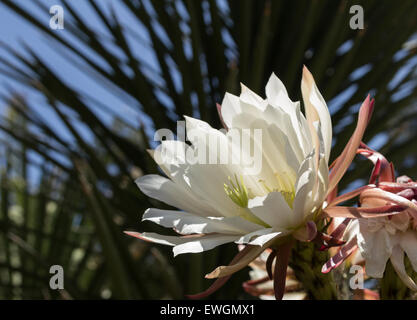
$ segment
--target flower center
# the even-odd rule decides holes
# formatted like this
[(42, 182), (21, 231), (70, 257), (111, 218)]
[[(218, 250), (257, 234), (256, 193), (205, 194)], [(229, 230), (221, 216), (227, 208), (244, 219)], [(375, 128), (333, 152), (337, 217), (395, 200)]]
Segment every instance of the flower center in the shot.
[(263, 221), (257, 217), (247, 208), (249, 199), (248, 191), (243, 181), (243, 177), (241, 175), (239, 180), (235, 173), (234, 178), (234, 182), (231, 177), (228, 176), (229, 184), (224, 183), (224, 189), (226, 193), (233, 202), (240, 207), (239, 210), (239, 216), (249, 221), (263, 226), (269, 228), (267, 227), (271, 227)]
[(267, 193), (275, 192), (279, 192), (284, 198), (290, 208), (292, 209), (295, 196), (295, 194), (294, 185), (289, 181), (289, 177), (286, 175), (279, 175), (278, 173), (274, 173), (277, 180), (277, 183), (278, 187), (274, 188), (269, 187), (265, 181), (266, 180), (258, 180), (258, 181), (262, 186)]

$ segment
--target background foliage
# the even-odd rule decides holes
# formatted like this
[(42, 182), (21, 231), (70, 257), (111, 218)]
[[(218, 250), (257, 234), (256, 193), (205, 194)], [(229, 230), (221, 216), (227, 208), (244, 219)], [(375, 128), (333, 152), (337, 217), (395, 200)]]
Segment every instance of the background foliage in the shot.
[[(0, 298), (81, 299), (110, 297), (119, 299), (182, 298), (187, 293), (196, 293), (211, 284), (203, 276), (217, 265), (229, 263), (237, 248), (228, 245), (202, 254), (173, 257), (170, 248), (146, 243), (128, 238), (122, 230), (141, 230), (166, 232), (153, 224), (139, 223), (141, 214), (150, 206), (165, 206), (143, 196), (133, 182), (141, 174), (159, 172), (145, 151), (153, 145), (153, 130), (160, 128), (176, 129), (176, 121), (187, 115), (203, 119), (215, 127), (220, 127), (215, 106), (227, 91), (238, 94), (240, 81), (261, 95), (272, 70), (281, 78), (293, 100), (300, 100), (300, 78), (303, 63), (309, 67), (331, 110), (334, 129), (333, 157), (340, 153), (353, 130), (359, 105), (369, 92), (376, 98), (376, 110), (364, 138), (394, 162), (399, 173), (417, 177), (416, 154), (416, 45), (403, 46), (417, 32), (417, 2), (413, 0), (391, 1), (304, 0), (290, 1), (256, 0), (156, 0), (152, 1), (122, 0), (105, 8), (97, 1), (84, 1), (100, 24), (100, 30), (81, 14), (76, 1), (61, 1), (65, 12), (65, 31), (55, 32), (40, 18), (15, 1), (1, 0), (1, 10), (8, 10), (44, 33), (52, 48), (87, 77), (140, 114), (135, 125), (125, 120), (126, 108), (121, 105), (110, 105), (100, 97), (72, 85), (24, 40), (22, 50), (1, 42), (0, 72), (10, 80), (3, 84), (8, 92), (0, 97), (7, 110), (1, 117), (0, 250)], [(229, 283), (211, 298), (247, 298), (240, 285), (249, 276), (246, 268), (232, 278)], [(65, 291), (49, 290), (49, 265), (61, 264), (65, 271)], [(315, 291), (315, 284), (326, 281), (321, 274), (303, 280), (311, 298), (336, 298), (332, 289)], [(362, 5), (365, 13), (365, 30), (349, 29), (349, 8), (356, 3)], [(357, 160), (352, 172), (343, 180), (344, 187), (366, 177), (369, 166), (365, 161)], [(319, 259), (310, 248), (302, 248), (299, 259), (306, 266)], [(128, 19), (142, 26), (138, 29), (117, 14), (120, 6)], [(32, 0), (48, 16), (49, 9), (42, 0)], [(35, 92), (42, 100), (43, 110), (38, 100), (27, 99), (27, 92)], [(45, 106), (57, 119), (51, 125), (44, 112)], [(153, 54), (152, 62), (138, 49), (138, 44)], [(14, 90), (13, 81), (26, 86), (23, 92)], [(39, 172), (35, 179), (28, 177), (28, 167)], [(103, 120), (103, 114), (112, 117), (110, 123)], [(67, 131), (64, 138), (58, 127)]]

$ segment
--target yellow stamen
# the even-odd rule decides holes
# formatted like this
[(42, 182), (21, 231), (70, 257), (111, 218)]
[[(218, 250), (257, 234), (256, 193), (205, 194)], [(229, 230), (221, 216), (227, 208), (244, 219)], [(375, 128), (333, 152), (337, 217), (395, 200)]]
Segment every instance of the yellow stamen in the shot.
[(229, 185), (225, 183), (224, 185), (224, 189), (226, 193), (232, 201), (242, 208), (246, 208), (248, 205), (249, 198), (248, 194), (248, 190), (243, 182), (243, 178), (241, 175), (240, 179), (240, 183), (235, 173), (234, 178), (235, 176), (235, 182), (232, 181), (231, 177), (228, 177), (229, 183), (231, 185)]

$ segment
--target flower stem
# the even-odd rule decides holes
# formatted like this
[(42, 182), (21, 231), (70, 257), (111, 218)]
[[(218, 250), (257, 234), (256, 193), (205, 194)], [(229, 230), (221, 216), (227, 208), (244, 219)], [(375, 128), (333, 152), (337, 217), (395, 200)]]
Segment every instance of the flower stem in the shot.
[(329, 259), (329, 255), (327, 251), (318, 251), (314, 243), (304, 242), (297, 241), (293, 248), (290, 262), (290, 266), (294, 271), (296, 277), (302, 284), (310, 299), (319, 300), (323, 300), (338, 299), (336, 288), (332, 273), (324, 274), (321, 271), (322, 266)]

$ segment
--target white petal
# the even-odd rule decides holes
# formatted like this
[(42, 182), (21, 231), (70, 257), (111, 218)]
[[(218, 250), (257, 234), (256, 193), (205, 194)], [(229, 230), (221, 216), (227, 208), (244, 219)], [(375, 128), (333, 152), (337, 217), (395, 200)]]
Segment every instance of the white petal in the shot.
[(316, 237), (317, 233), (317, 228), (316, 224), (312, 221), (309, 221), (303, 225), (292, 233), (292, 236), (296, 239), (300, 241), (310, 241), (314, 239)]
[(222, 235), (214, 234), (205, 236), (195, 237), (185, 237), (167, 236), (154, 233), (144, 233), (137, 237), (143, 240), (150, 241), (156, 243), (165, 245), (174, 246), (173, 251), (174, 257), (179, 254), (188, 253), (196, 253), (206, 251), (223, 244), (235, 241), (238, 237), (231, 235)]
[(403, 249), (406, 253), (412, 265), (413, 269), (417, 272), (417, 231), (413, 230), (409, 230), (401, 235), (400, 244)]
[[(192, 148), (180, 141), (162, 141), (160, 150), (155, 150), (155, 154), (159, 152), (164, 154), (172, 165), (168, 165), (162, 166), (160, 165), (163, 170), (171, 179), (175, 184), (176, 189), (180, 190), (179, 197), (184, 197), (184, 193), (187, 200), (185, 204), (177, 208), (202, 216), (221, 216), (223, 215), (217, 203), (213, 202), (211, 198), (208, 197), (206, 192), (199, 193), (197, 188), (192, 187), (190, 181), (189, 173), (197, 170), (193, 169), (190, 169), (190, 164), (178, 156), (174, 151), (179, 149), (183, 149), (187, 152), (191, 152)], [(174, 142), (178, 142), (176, 146)], [(212, 170), (214, 166), (210, 166)], [(157, 184), (156, 186), (153, 188), (157, 188)], [(179, 163), (182, 161), (183, 164)], [(194, 179), (193, 182), (192, 180), (194, 187)]]
[(175, 246), (190, 240), (184, 239), (186, 238), (181, 238), (177, 236), (170, 236), (162, 235), (154, 233), (145, 233), (147, 232), (140, 234), (139, 238), (143, 240), (149, 241), (154, 243), (166, 245), (171, 246)]
[[(233, 128), (252, 128), (256, 129), (261, 128), (266, 128), (271, 125), (278, 127), (291, 143), (291, 147), (300, 163), (311, 150), (311, 142), (306, 139), (304, 132), (308, 134), (308, 132), (300, 127), (301, 125), (298, 121), (297, 112), (299, 112), (301, 117), (303, 117), (298, 107), (291, 105), (291, 115), (279, 107), (274, 107), (270, 105), (266, 106), (265, 110), (261, 110), (254, 106), (246, 104), (241, 102), (242, 112), (243, 113), (237, 114), (233, 117)], [(257, 120), (256, 124), (252, 123)], [(264, 120), (264, 123), (259, 122)]]
[(414, 281), (410, 278), (406, 271), (404, 263), (404, 252), (401, 247), (397, 245), (393, 248), (391, 257), (391, 261), (394, 268), (401, 280), (411, 289), (415, 291), (417, 291), (417, 286)]
[[(214, 206), (219, 213), (223, 216), (235, 216), (239, 214), (239, 207), (229, 198), (224, 190), (224, 184), (229, 182), (229, 177), (233, 178), (236, 172), (227, 165), (211, 165), (198, 164), (190, 166), (186, 174), (191, 190), (200, 198), (203, 199), (208, 203)], [(236, 176), (240, 176), (239, 172), (237, 172)]]
[[(188, 166), (184, 174), (188, 180), (188, 184), (193, 193), (199, 198), (204, 200), (207, 204), (214, 206), (219, 213), (224, 216), (237, 216), (239, 207), (228, 197), (224, 190), (224, 184), (229, 182), (229, 178), (236, 176), (240, 177), (240, 167), (236, 164), (232, 164), (228, 161), (222, 163), (220, 160), (223, 155), (230, 155), (229, 142), (228, 137), (219, 131), (212, 128), (204, 122), (193, 118), (186, 117), (187, 131), (187, 138), (192, 130), (197, 135), (207, 135), (206, 141), (195, 146), (195, 150), (198, 154), (202, 153), (204, 159)], [(211, 138), (217, 139), (221, 147), (218, 153), (216, 147), (217, 158), (214, 164), (207, 164), (207, 160), (211, 159), (213, 150), (211, 150), (213, 146), (209, 142)]]
[(360, 219), (366, 221), (360, 221), (360, 232), (357, 236), (358, 246), (362, 254), (366, 261), (366, 271), (367, 275), (377, 278), (382, 278), (388, 258), (391, 256), (392, 250), (394, 244), (390, 236), (384, 228), (381, 229), (376, 232), (369, 232), (367, 228), (367, 221), (364, 219)]
[(206, 122), (202, 120), (187, 116), (184, 116), (184, 117), (186, 121), (186, 126), (187, 134), (188, 136), (188, 131), (194, 130), (196, 129), (200, 130), (204, 132), (207, 132), (211, 130), (215, 130)]
[(167, 228), (175, 228), (178, 233), (185, 234), (193, 234), (212, 233), (233, 234), (242, 235), (257, 230), (262, 227), (239, 217), (223, 218), (207, 218), (201, 217), (185, 212), (150, 208), (145, 211), (142, 220), (151, 221)]
[[(244, 175), (251, 178), (253, 191), (255, 195), (265, 195), (265, 188), (258, 183), (262, 180), (270, 188), (274, 188), (277, 181), (274, 175), (274, 170), (271, 166), (272, 161), (265, 152), (266, 150), (267, 139), (264, 138), (265, 127), (262, 126), (267, 124), (262, 120), (256, 119), (255, 121), (252, 119), (247, 119), (246, 125), (246, 129), (236, 129), (235, 132), (240, 134), (240, 138), (242, 142), (239, 148), (241, 151), (241, 162), (245, 164), (242, 167)], [(227, 134), (233, 139), (232, 133), (231, 132)], [(260, 130), (261, 134), (257, 133), (253, 130)], [(249, 170), (252, 168), (257, 170)], [(253, 163), (248, 163), (253, 160)]]
[(267, 104), (265, 100), (241, 83), (241, 93), (240, 98), (242, 104), (243, 101), (243, 103), (251, 105), (262, 110), (265, 108), (266, 104)]
[[(172, 181), (164, 177), (154, 174), (144, 175), (145, 176), (140, 177), (135, 181), (139, 188), (143, 193), (149, 197), (159, 200), (168, 204), (176, 207), (180, 207), (182, 190), (175, 185)], [(186, 197), (187, 196), (184, 192), (183, 196)]]
[(297, 175), (297, 180), (295, 184), (295, 196), (293, 204), (294, 212), (295, 216), (298, 221), (302, 221), (307, 218), (309, 214), (313, 213), (312, 210), (314, 206), (314, 200), (313, 189), (315, 181), (314, 166), (314, 154), (311, 154), (304, 160), (299, 169)]
[[(262, 242), (264, 243), (262, 245), (267, 242), (276, 236), (277, 236), (285, 233), (282, 231), (280, 231), (274, 228), (264, 228), (247, 234), (241, 237), (235, 241), (235, 243), (240, 244), (248, 244), (248, 243), (252, 244), (252, 242), (261, 237), (262, 237), (257, 243), (256, 241), (257, 246), (262, 244), (258, 244)], [(264, 242), (263, 239), (268, 239)]]
[(189, 253), (197, 253), (209, 250), (226, 243), (232, 242), (236, 240), (236, 236), (224, 235), (219, 235), (215, 234), (213, 235), (209, 235), (197, 238), (189, 238), (188, 241), (177, 245), (173, 249), (174, 257), (180, 254)]
[(288, 95), (285, 87), (281, 80), (274, 74), (276, 73), (272, 73), (269, 79), (265, 89), (267, 98), (269, 99), (273, 99), (282, 91), (287, 95)]
[(267, 234), (259, 236), (255, 239), (248, 243), (251, 245), (255, 245), (262, 246), (272, 239), (275, 238), (282, 237), (288, 234), (290, 232), (276, 231), (278, 232), (274, 232)]
[(164, 140), (153, 152), (153, 157), (157, 164), (163, 168), (167, 167), (168, 169), (172, 166), (177, 167), (185, 164), (185, 156), (186, 152), (189, 147), (185, 142), (177, 140)]
[(297, 219), (303, 220), (313, 213), (312, 211), (313, 207), (313, 194), (314, 180), (314, 175), (312, 170), (306, 170), (299, 176), (296, 185), (296, 194), (293, 205), (294, 211), (295, 216), (296, 215)]
[(327, 162), (325, 158), (320, 158), (319, 163), (318, 175), (319, 181), (319, 185), (317, 199), (320, 203), (323, 201), (328, 189), (329, 181), (329, 171)]
[[(250, 123), (254, 120), (264, 120), (269, 125), (273, 124), (282, 130), (291, 142), (291, 146), (295, 150), (300, 162), (311, 150), (311, 144), (310, 139), (306, 139), (306, 134), (309, 134), (307, 125), (304, 117), (301, 112), (299, 102), (295, 103), (290, 100), (285, 90), (279, 91), (277, 96), (273, 99), (263, 100), (258, 96), (245, 87), (239, 101), (240, 107), (227, 108), (234, 111), (228, 113), (233, 128), (248, 128)], [(228, 95), (225, 99), (225, 103), (231, 99)], [(238, 101), (234, 99), (234, 105), (238, 105)], [(273, 104), (269, 106), (268, 102)]]
[[(304, 116), (300, 110), (300, 103), (291, 101), (285, 87), (279, 78), (273, 73), (268, 82), (266, 88), (266, 93), (269, 104), (273, 106), (272, 109), (284, 111), (289, 117), (290, 121), (290, 130), (284, 129), (290, 138), (294, 132), (297, 139), (304, 152), (302, 159), (311, 152), (311, 144), (309, 136), (308, 137), (309, 131), (308, 126)], [(276, 117), (271, 117), (267, 116), (266, 118), (274, 121)], [(267, 108), (265, 113), (271, 113), (271, 108)], [(295, 143), (296, 139), (291, 139), (292, 143)], [(283, 128), (282, 124), (279, 128)]]
[(294, 142), (290, 142), (288, 138), (278, 126), (272, 124), (267, 126), (263, 132), (262, 143), (263, 141), (263, 150), (264, 156), (268, 158), (269, 163), (275, 174), (278, 174), (285, 178), (289, 179), (288, 183), (292, 186), (294, 185), (297, 171), (299, 167), (300, 163), (296, 155), (296, 151), (294, 147), (298, 143)]
[(249, 200), (248, 207), (252, 213), (272, 227), (275, 227), (285, 229), (292, 227), (295, 227), (295, 224), (293, 212), (280, 192), (271, 192), (265, 196), (261, 197), (256, 197)]
[(165, 203), (183, 210), (189, 212), (199, 215), (208, 215), (217, 216), (216, 211), (209, 208), (203, 204), (205, 202), (200, 201), (193, 196), (192, 193), (188, 192), (183, 188), (169, 179), (158, 175), (150, 174), (151, 175), (146, 175), (139, 178), (135, 181), (142, 192), (149, 197), (156, 199)]
[[(247, 132), (242, 132), (243, 138), (247, 137), (251, 144), (241, 150), (246, 157), (259, 154), (263, 156), (258, 160), (254, 160), (260, 162), (262, 166), (260, 171), (255, 177), (258, 185), (263, 186), (258, 182), (260, 181), (270, 189), (283, 190), (291, 190), (294, 185), (299, 163), (292, 146), (297, 144), (292, 143), (278, 126), (269, 123), (262, 119), (255, 119), (248, 122), (248, 129), (261, 130), (262, 135), (259, 140), (252, 134), (248, 135)], [(255, 195), (265, 195), (265, 187), (261, 187), (262, 194), (255, 193)]]
[(300, 161), (311, 152), (313, 146), (312, 146), (310, 133), (307, 122), (304, 116), (301, 112), (299, 102), (293, 102), (282, 92), (280, 92), (277, 98), (272, 100), (267, 100), (271, 103), (266, 107), (263, 118), (273, 124), (275, 124), (285, 132), (291, 142), (296, 145), (293, 146), (294, 150), (301, 150), (300, 154), (296, 154), (300, 156)]
[[(398, 214), (391, 217), (388, 222), (390, 224), (396, 229), (400, 230), (400, 231), (404, 232), (408, 229), (410, 222), (410, 218), (408, 214), (406, 213), (402, 214)], [(416, 245), (417, 243), (417, 242), (415, 243)]]
[(326, 162), (328, 162), (330, 154), (332, 138), (332, 127), (331, 118), (326, 103), (323, 98), (316, 85), (313, 77), (305, 66), (303, 70), (302, 84), (301, 86), (303, 98), (306, 108), (311, 106), (315, 108), (320, 120), (322, 136), (324, 140)]
[(228, 128), (231, 128), (233, 123), (232, 121), (235, 115), (241, 113), (240, 101), (238, 97), (229, 93), (226, 93), (222, 102), (221, 107), (221, 111), (222, 117), (224, 121)]

